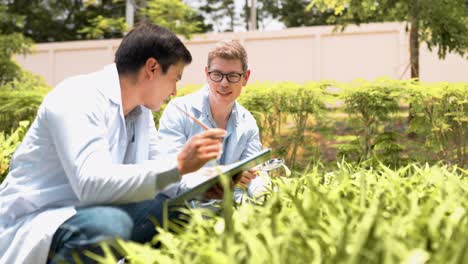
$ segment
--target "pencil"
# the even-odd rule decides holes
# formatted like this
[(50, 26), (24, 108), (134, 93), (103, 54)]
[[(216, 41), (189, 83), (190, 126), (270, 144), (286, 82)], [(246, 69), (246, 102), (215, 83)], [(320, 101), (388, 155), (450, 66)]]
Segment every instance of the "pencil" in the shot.
[(186, 115), (199, 125), (204, 129), (207, 130), (210, 128), (195, 117), (183, 109), (179, 106), (177, 104), (173, 103), (176, 107), (177, 108)]

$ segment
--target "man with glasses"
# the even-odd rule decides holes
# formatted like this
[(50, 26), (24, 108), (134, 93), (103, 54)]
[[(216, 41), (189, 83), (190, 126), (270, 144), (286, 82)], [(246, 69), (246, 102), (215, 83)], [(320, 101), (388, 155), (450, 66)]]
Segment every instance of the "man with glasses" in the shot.
[[(227, 134), (222, 142), (223, 148), (222, 154), (217, 158), (217, 164), (222, 165), (233, 163), (246, 158), (261, 150), (262, 146), (259, 137), (259, 130), (255, 120), (251, 113), (235, 101), (240, 95), (243, 87), (247, 84), (250, 74), (247, 64), (247, 53), (241, 44), (237, 41), (230, 40), (220, 42), (209, 52), (207, 65), (205, 71), (207, 85), (197, 92), (172, 100), (166, 108), (160, 120), (158, 150), (168, 153), (174, 153), (181, 149), (187, 140), (204, 130), (203, 128), (176, 108), (180, 107), (211, 128), (221, 128), (227, 130)], [(239, 182), (240, 187), (247, 187), (255, 177), (254, 172), (244, 172)], [(235, 194), (236, 201), (242, 198), (242, 190), (236, 187)]]

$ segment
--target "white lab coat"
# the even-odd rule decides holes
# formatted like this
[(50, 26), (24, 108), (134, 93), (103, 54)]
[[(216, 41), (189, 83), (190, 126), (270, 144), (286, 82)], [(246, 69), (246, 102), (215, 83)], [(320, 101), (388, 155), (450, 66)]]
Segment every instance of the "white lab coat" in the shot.
[(45, 263), (53, 235), (60, 225), (76, 213), (75, 207), (96, 204), (117, 204), (141, 201), (154, 198), (157, 193), (172, 183), (178, 182), (180, 177), (177, 168), (175, 155), (155, 158), (157, 134), (151, 112), (140, 105), (142, 113), (136, 122), (135, 136), (136, 146), (127, 158), (127, 164), (123, 164), (127, 145), (127, 135), (122, 106), (119, 77), (114, 63), (97, 72), (66, 79), (47, 95), (38, 111), (38, 115), (12, 159), (8, 176), (0, 186), (0, 263)]

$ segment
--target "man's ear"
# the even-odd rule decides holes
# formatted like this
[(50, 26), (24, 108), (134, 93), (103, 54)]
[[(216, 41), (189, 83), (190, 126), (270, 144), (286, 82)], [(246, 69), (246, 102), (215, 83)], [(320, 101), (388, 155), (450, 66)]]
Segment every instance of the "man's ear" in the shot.
[(144, 67), (145, 74), (151, 81), (154, 77), (154, 72), (160, 68), (160, 65), (156, 59), (151, 57), (147, 59), (145, 64)]
[(205, 66), (205, 74), (206, 82), (209, 82), (210, 78), (209, 80), (209, 72), (208, 74), (209, 69), (208, 66)]
[(242, 82), (243, 80), (243, 85), (244, 87), (247, 83), (249, 79), (251, 71), (249, 69), (244, 73), (243, 78)]

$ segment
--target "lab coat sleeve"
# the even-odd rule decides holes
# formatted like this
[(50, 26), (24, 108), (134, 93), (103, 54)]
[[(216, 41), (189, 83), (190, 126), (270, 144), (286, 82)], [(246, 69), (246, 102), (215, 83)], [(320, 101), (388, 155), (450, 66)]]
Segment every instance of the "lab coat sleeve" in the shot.
[(110, 142), (107, 138), (107, 129), (105, 125), (105, 109), (100, 108), (98, 104), (81, 105), (77, 107), (55, 99), (45, 107), (47, 121), (50, 131), (53, 143), (65, 172), (74, 192), (82, 204), (113, 203), (123, 203), (136, 202), (154, 198), (156, 194), (170, 184), (181, 180), (177, 168), (177, 161), (175, 157), (165, 156), (164, 160), (149, 160), (139, 164), (113, 164), (108, 144), (118, 144), (122, 142)]

